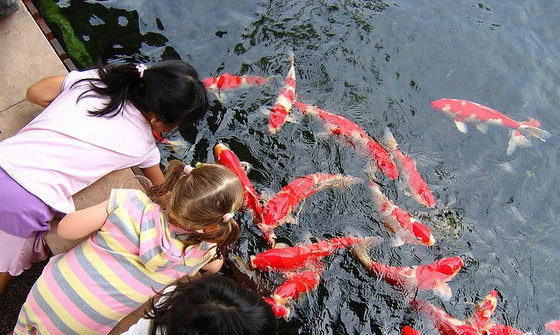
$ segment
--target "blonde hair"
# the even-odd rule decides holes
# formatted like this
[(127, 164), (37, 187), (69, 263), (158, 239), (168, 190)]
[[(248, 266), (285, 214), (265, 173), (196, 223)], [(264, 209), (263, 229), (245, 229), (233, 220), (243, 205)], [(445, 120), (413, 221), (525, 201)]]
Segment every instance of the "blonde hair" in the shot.
[(170, 220), (177, 219), (174, 224), (188, 231), (187, 244), (197, 244), (203, 241), (217, 243), (218, 257), (225, 253), (230, 245), (237, 241), (239, 234), (239, 226), (233, 218), (224, 221), (224, 215), (239, 210), (243, 204), (243, 188), (237, 176), (226, 167), (216, 164), (201, 164), (187, 174), (184, 170), (185, 164), (179, 161), (175, 160), (170, 162), (166, 172), (165, 182), (161, 185), (151, 189), (148, 194), (153, 200), (162, 206)]

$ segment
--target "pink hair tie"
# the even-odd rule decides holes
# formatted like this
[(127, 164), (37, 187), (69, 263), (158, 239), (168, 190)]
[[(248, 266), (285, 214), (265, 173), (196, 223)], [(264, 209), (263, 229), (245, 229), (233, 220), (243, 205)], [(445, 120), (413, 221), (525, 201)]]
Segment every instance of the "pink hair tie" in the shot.
[(223, 221), (226, 222), (227, 222), (234, 217), (234, 213), (227, 213), (223, 215)]
[(140, 64), (136, 65), (136, 68), (139, 74), (139, 77), (143, 79), (144, 71), (147, 70), (147, 66), (143, 64)]
[(188, 164), (186, 164), (184, 168), (184, 173), (188, 175), (189, 174), (194, 170), (194, 168)]

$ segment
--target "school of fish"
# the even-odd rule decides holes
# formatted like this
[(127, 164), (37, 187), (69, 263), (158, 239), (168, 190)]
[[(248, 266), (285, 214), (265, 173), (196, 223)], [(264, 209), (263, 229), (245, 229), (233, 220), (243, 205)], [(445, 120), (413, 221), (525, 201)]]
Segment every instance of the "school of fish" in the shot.
[[(259, 194), (249, 179), (243, 163), (225, 143), (218, 143), (214, 148), (214, 161), (227, 167), (237, 175), (243, 186), (245, 206), (252, 213), (255, 226), (261, 233), (269, 248), (255, 255), (247, 262), (236, 255), (229, 258), (245, 281), (261, 282), (259, 271), (280, 273), (285, 281), (269, 293), (261, 293), (278, 318), (288, 318), (293, 304), (302, 296), (318, 287), (329, 257), (336, 255), (339, 249), (351, 249), (354, 256), (374, 277), (381, 279), (398, 291), (414, 310), (424, 315), (439, 333), (445, 335), (473, 335), (524, 334), (521, 330), (491, 321), (498, 303), (498, 291), (493, 290), (481, 301), (476, 304), (472, 316), (464, 321), (455, 318), (433, 304), (416, 296), (419, 291), (430, 291), (443, 300), (449, 300), (453, 294), (449, 283), (460, 271), (465, 264), (460, 256), (453, 256), (436, 260), (431, 263), (408, 266), (394, 266), (374, 261), (370, 255), (370, 249), (383, 241), (380, 237), (362, 237), (344, 236), (291, 246), (276, 244), (274, 230), (285, 223), (293, 223), (298, 220), (293, 213), (312, 195), (327, 187), (344, 189), (363, 180), (354, 176), (316, 172), (294, 179), (269, 200)], [(327, 134), (349, 146), (366, 159), (364, 171), (368, 177), (372, 200), (378, 218), (393, 234), (393, 246), (400, 246), (407, 243), (430, 247), (436, 242), (429, 228), (395, 203), (384, 192), (376, 173), (400, 182), (408, 190), (403, 192), (427, 208), (434, 208), (437, 202), (428, 185), (418, 170), (414, 159), (400, 151), (395, 137), (389, 128), (385, 129), (382, 144), (356, 123), (340, 115), (300, 101), (296, 95), (296, 76), (294, 55), (290, 52), (288, 73), (269, 116), (268, 131), (275, 135), (291, 117), (293, 105), (304, 115), (313, 116), (321, 121)], [(431, 101), (431, 107), (452, 118), (457, 128), (464, 133), (468, 132), (466, 123), (473, 123), (480, 132), (486, 133), (489, 125), (499, 125), (511, 131), (506, 155), (512, 155), (517, 148), (527, 148), (531, 146), (528, 136), (544, 141), (550, 137), (549, 133), (541, 128), (540, 122), (532, 118), (522, 122), (516, 121), (489, 107), (471, 101), (445, 98)], [(267, 84), (270, 77), (250, 76), (237, 76), (225, 73), (217, 77), (204, 78), (203, 82), (208, 91), (216, 93), (218, 97), (221, 92)], [(552, 320), (544, 326), (548, 332), (560, 334), (560, 320)], [(400, 330), (402, 335), (418, 335), (422, 333), (407, 325)], [(155, 140), (165, 144), (170, 142), (157, 133), (153, 133)]]

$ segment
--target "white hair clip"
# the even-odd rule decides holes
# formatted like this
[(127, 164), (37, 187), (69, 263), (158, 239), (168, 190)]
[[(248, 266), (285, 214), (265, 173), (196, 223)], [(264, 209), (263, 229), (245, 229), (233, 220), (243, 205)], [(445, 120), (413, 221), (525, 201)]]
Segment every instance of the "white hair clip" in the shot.
[(147, 66), (143, 64), (140, 64), (136, 65), (136, 68), (139, 74), (139, 77), (143, 79), (144, 71), (147, 70)]
[(188, 175), (189, 174), (194, 170), (194, 168), (188, 164), (186, 164), (183, 171), (184, 171), (184, 173)]

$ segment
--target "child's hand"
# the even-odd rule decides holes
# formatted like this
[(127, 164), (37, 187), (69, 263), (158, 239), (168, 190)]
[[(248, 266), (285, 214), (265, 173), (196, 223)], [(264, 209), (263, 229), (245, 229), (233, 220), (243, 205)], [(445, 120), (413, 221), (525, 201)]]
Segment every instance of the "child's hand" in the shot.
[(215, 274), (216, 273), (220, 270), (224, 262), (225, 261), (221, 258), (210, 262), (201, 268), (202, 271), (204, 271), (203, 275)]

